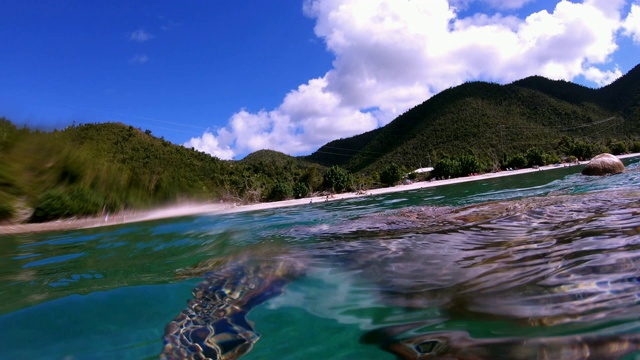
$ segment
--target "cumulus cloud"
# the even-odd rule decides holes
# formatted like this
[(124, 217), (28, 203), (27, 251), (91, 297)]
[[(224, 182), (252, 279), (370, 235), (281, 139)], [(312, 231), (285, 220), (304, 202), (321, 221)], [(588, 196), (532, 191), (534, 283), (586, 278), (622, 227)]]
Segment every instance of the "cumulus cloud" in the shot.
[[(200, 137), (190, 139), (187, 143), (184, 144), (185, 147), (192, 148), (205, 152), (222, 159), (231, 159), (234, 155), (234, 151), (227, 145), (223, 145), (219, 142), (217, 137), (211, 132), (207, 131)], [(218, 137), (220, 134), (218, 131)]]
[[(572, 80), (580, 76), (599, 86), (606, 85), (622, 74), (611, 62), (611, 56), (617, 49), (616, 36), (622, 29), (637, 40), (640, 10), (635, 4), (628, 15), (622, 14), (625, 0), (584, 0), (583, 4), (560, 0), (552, 11), (543, 10), (525, 16), (479, 13), (462, 18), (457, 11), (462, 3), (470, 4), (472, 0), (436, 0), (420, 1), (398, 0), (305, 0), (303, 7), (305, 14), (315, 20), (315, 32), (334, 56), (333, 68), (323, 76), (309, 81), (286, 95), (281, 105), (274, 110), (251, 113), (241, 110), (231, 118), (227, 126), (210, 136), (192, 139), (188, 144), (214, 154), (223, 154), (228, 158), (262, 149), (272, 149), (291, 154), (309, 153), (329, 141), (358, 134), (386, 124), (411, 107), (448, 88), (470, 80), (482, 80), (506, 83), (531, 75), (540, 75), (555, 79)], [(511, 9), (523, 6), (528, 0), (497, 1), (491, 0), (476, 0)]]
[(588, 80), (593, 82), (599, 86), (604, 86), (609, 84), (623, 75), (620, 69), (616, 67), (615, 69), (611, 70), (602, 70), (596, 67), (591, 66), (584, 71), (584, 77)]
[(640, 1), (631, 6), (631, 9), (623, 25), (625, 35), (632, 37), (633, 41), (640, 44)]
[(263, 110), (256, 113), (251, 113), (243, 109), (232, 116), (226, 127), (217, 131), (215, 136), (209, 131), (202, 137), (191, 139), (183, 145), (207, 152), (223, 159), (232, 159), (238, 154), (245, 154), (262, 149), (270, 149), (292, 154), (310, 152), (319, 144), (325, 143), (329, 139), (341, 138), (368, 131), (377, 126), (377, 120), (372, 114), (361, 112), (357, 107), (343, 106), (335, 94), (326, 90), (327, 82), (325, 78), (313, 79), (287, 94), (282, 104), (272, 112)]
[(129, 36), (129, 40), (142, 43), (152, 39), (154, 36), (151, 34), (142, 29), (138, 29), (138, 30), (132, 32)]

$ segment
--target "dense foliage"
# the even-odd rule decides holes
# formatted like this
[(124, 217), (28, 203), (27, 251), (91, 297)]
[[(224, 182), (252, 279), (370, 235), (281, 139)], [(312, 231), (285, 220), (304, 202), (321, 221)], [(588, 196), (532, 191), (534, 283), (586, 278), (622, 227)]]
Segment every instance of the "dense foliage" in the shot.
[(347, 171), (337, 166), (332, 166), (325, 174), (323, 178), (323, 184), (324, 188), (333, 192), (342, 193), (340, 192), (351, 191), (354, 187), (354, 179), (352, 175)]
[(380, 176), (380, 182), (386, 187), (390, 187), (396, 185), (404, 177), (405, 169), (395, 164), (390, 164), (381, 171)]
[[(435, 165), (440, 159), (452, 159), (467, 155), (476, 157), (484, 171), (505, 167), (511, 159), (521, 156), (527, 158), (526, 152), (533, 148), (548, 155), (547, 161), (573, 156), (579, 159), (587, 159), (600, 152), (620, 153), (633, 150), (633, 146), (640, 140), (640, 65), (612, 84), (597, 90), (563, 81), (554, 81), (536, 76), (517, 81), (507, 85), (473, 82), (443, 91), (403, 114), (386, 126), (352, 138), (334, 141), (322, 147), (306, 159), (310, 161), (321, 161), (328, 166), (336, 164), (356, 173), (362, 172), (370, 174), (381, 171), (388, 164), (393, 163), (412, 169)], [(533, 163), (542, 163), (539, 158)], [(567, 145), (575, 146), (568, 150)]]
[(474, 175), (483, 171), (483, 166), (476, 156), (472, 155), (462, 155), (454, 158), (443, 157), (436, 163), (432, 172), (432, 176), (439, 179), (444, 178), (451, 178)]

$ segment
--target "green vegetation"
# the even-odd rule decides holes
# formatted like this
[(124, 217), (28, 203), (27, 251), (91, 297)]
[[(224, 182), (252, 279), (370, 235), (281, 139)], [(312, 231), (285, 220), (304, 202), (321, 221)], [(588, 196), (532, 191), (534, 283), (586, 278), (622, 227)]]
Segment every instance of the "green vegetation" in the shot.
[(352, 174), (345, 170), (339, 167), (334, 165), (326, 172), (323, 178), (323, 184), (324, 188), (333, 192), (339, 193), (353, 190), (354, 186), (354, 179)]
[(61, 189), (56, 189), (50, 190), (45, 193), (36, 201), (36, 205), (30, 220), (34, 222), (40, 222), (73, 216), (84, 216), (96, 214), (102, 209), (102, 199), (99, 195), (92, 193), (89, 189), (81, 188), (74, 188), (69, 191), (65, 191)]
[(392, 164), (384, 168), (380, 174), (380, 182), (386, 187), (390, 187), (395, 185), (402, 179), (404, 175), (405, 169), (395, 164)]
[[(2, 117), (0, 126), (0, 220), (29, 221), (38, 222), (73, 216), (85, 216), (134, 208), (146, 208), (186, 199), (231, 201), (240, 203), (278, 200), (306, 196), (312, 191), (321, 191), (324, 168), (277, 152), (263, 151), (252, 154), (241, 161), (223, 161), (204, 153), (178, 146), (155, 137), (149, 132), (118, 123), (90, 124), (69, 127), (60, 131), (44, 132), (18, 128)], [(22, 208), (29, 210), (18, 218)]]
[[(444, 91), (403, 114), (386, 126), (351, 138), (332, 141), (310, 156), (297, 158), (269, 150), (258, 151), (239, 161), (223, 161), (205, 153), (175, 145), (154, 136), (151, 132), (118, 123), (85, 124), (51, 132), (17, 127), (5, 118), (0, 118), (0, 221), (45, 221), (63, 217), (92, 215), (134, 208), (145, 208), (187, 199), (228, 201), (242, 203), (303, 198), (319, 192), (343, 192), (397, 184), (409, 170), (427, 166), (435, 166), (431, 176), (448, 178), (509, 168), (519, 168), (588, 159), (599, 153), (640, 152), (640, 65), (607, 87), (595, 90), (567, 82), (531, 77), (506, 85), (472, 82)], [(425, 176), (411, 173), (409, 179), (423, 180)]]
[(455, 158), (451, 158), (445, 157), (438, 160), (431, 175), (438, 178), (453, 178), (477, 174), (482, 171), (483, 167), (477, 157), (472, 155), (463, 155)]
[[(598, 153), (606, 151), (616, 153), (634, 149), (634, 145), (640, 140), (640, 65), (626, 75), (606, 87), (595, 90), (564, 81), (554, 81), (539, 77), (530, 77), (507, 85), (473, 82), (443, 91), (403, 114), (385, 127), (347, 139), (333, 141), (305, 159), (314, 162), (321, 162), (326, 166), (338, 165), (355, 173), (374, 174), (393, 162), (408, 169), (434, 165), (443, 158), (456, 159), (462, 156), (475, 156), (481, 165), (481, 172), (505, 167), (512, 158), (525, 155), (533, 147), (548, 155), (547, 162), (571, 156), (581, 159), (587, 159)], [(572, 142), (573, 149), (563, 148), (563, 142)]]
[(15, 209), (7, 202), (4, 202), (0, 203), (0, 221), (5, 220), (11, 219), (15, 214)]

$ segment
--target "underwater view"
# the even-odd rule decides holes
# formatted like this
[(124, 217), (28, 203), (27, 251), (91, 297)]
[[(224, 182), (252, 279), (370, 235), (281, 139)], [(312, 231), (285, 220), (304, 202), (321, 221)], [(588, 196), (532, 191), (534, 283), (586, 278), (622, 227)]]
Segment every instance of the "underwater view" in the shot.
[(199, 215), (70, 231), (0, 236), (0, 318), (2, 359), (172, 359), (189, 358), (254, 359), (640, 359), (640, 175), (639, 158), (625, 159), (625, 173), (606, 177), (584, 177), (577, 166), (416, 190), (257, 211)]

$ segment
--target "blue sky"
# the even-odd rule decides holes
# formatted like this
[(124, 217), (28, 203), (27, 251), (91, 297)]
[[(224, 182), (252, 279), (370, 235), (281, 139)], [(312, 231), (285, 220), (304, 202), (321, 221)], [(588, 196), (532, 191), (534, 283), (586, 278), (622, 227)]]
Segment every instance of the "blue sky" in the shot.
[(587, 0), (583, 1), (517, 0), (392, 0), (148, 1), (62, 1), (0, 0), (3, 21), (0, 27), (0, 114), (19, 124), (48, 129), (65, 127), (73, 123), (117, 121), (152, 131), (154, 135), (225, 158), (240, 158), (258, 149), (272, 149), (294, 155), (309, 154), (328, 141), (355, 135), (384, 125), (407, 110), (443, 90), (473, 79), (506, 83), (534, 74), (573, 81), (592, 87), (604, 86), (640, 63), (640, 0)]

